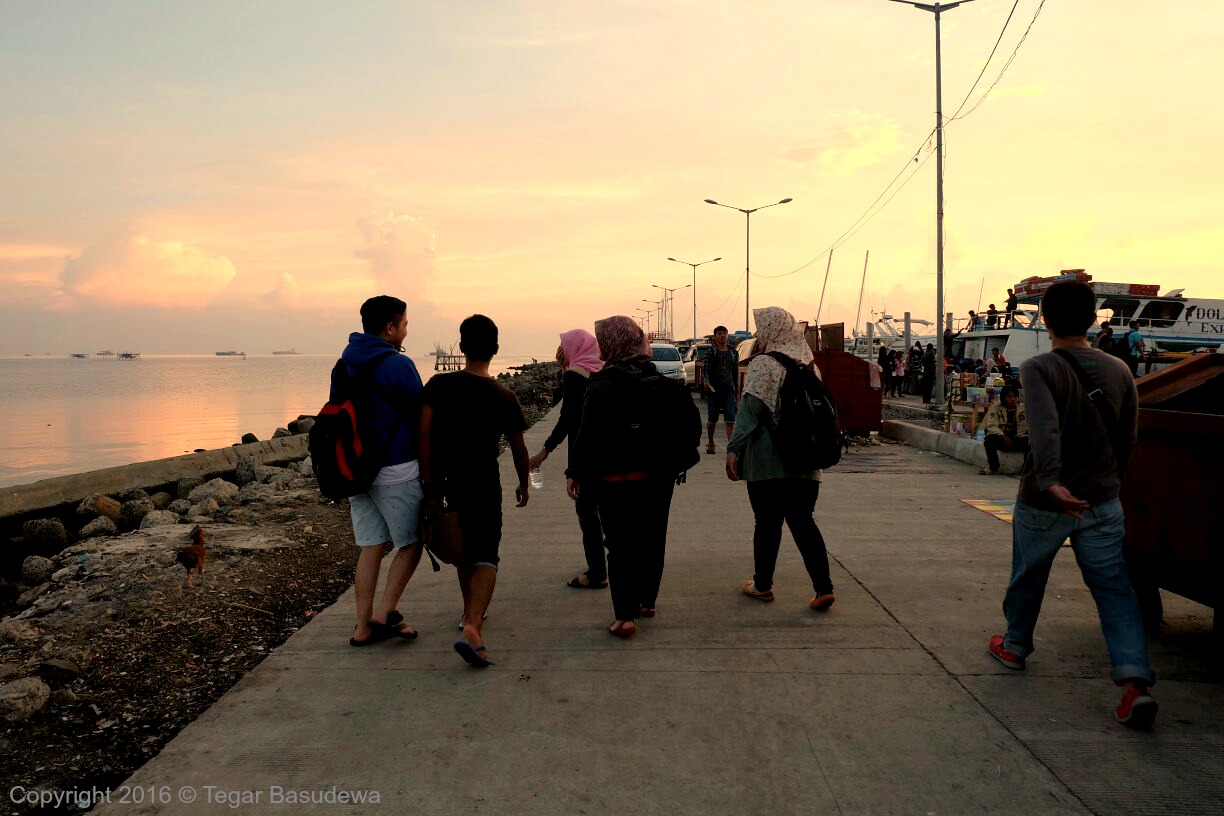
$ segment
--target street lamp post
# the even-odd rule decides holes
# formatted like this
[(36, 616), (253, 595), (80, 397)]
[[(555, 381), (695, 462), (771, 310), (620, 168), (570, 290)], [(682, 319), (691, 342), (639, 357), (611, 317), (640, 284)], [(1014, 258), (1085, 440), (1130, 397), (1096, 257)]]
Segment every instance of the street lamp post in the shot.
[(745, 259), (746, 263), (745, 274), (745, 331), (750, 331), (749, 315), (750, 311), (750, 218), (751, 214), (759, 210), (793, 201), (793, 199), (788, 197), (777, 202), (749, 209), (735, 207), (718, 202), (712, 199), (705, 199), (705, 203), (728, 208), (741, 212), (746, 215), (746, 246)]
[(647, 336), (650, 334), (650, 326), (652, 313), (650, 310), (638, 309), (638, 313), (641, 317)]
[[(672, 304), (674, 300), (674, 292), (686, 288), (691, 288), (691, 283), (681, 287), (668, 288), (660, 286), (656, 284), (652, 284), (653, 287), (659, 289), (664, 293), (662, 301), (666, 305), (663, 313), (668, 327), (669, 339), (674, 342), (674, 307)], [(662, 322), (659, 327), (661, 331), (663, 327)]]
[(659, 331), (661, 329), (663, 320), (663, 300), (657, 301), (647, 299), (643, 299), (642, 302), (651, 304), (653, 308), (651, 311), (652, 313), (657, 312), (657, 316), (655, 320), (655, 331)]
[(960, 0), (956, 2), (927, 4), (902, 0), (890, 0), (933, 13), (935, 24), (936, 109), (937, 193), (937, 299), (936, 344), (937, 370), (941, 373), (937, 377), (933, 396), (938, 404), (943, 404), (945, 396), (945, 378), (942, 373), (944, 354), (944, 260), (943, 231), (944, 209), (943, 184), (943, 135), (941, 67), (940, 14), (972, 0)]
[(697, 312), (696, 299), (696, 275), (697, 267), (704, 264), (721, 260), (721, 256), (707, 261), (695, 263), (680, 261), (673, 257), (668, 257), (667, 260), (688, 265), (692, 268), (693, 278), (692, 286), (693, 308), (692, 315), (693, 323), (692, 338), (695, 342), (697, 338), (696, 329), (696, 316)]

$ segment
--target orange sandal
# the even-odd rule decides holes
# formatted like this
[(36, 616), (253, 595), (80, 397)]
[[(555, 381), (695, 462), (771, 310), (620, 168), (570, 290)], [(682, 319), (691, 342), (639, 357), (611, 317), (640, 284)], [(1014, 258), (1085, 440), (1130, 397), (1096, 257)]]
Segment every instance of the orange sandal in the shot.
[(617, 620), (608, 629), (609, 633), (620, 638), (625, 639), (631, 637), (637, 633), (636, 626), (633, 621), (625, 621)]
[(742, 586), (742, 590), (743, 594), (763, 602), (768, 603), (773, 602), (775, 599), (772, 589), (764, 591), (758, 591), (753, 580), (749, 579), (744, 582)]

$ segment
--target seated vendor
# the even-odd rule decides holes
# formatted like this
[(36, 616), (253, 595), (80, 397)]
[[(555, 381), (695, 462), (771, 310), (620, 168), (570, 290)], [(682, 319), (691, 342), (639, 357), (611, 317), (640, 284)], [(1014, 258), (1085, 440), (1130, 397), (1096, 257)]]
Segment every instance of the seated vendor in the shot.
[(1010, 373), (1011, 366), (1010, 365), (998, 347), (992, 347), (992, 354), (993, 369), (1005, 376)]
[(984, 444), (988, 466), (980, 472), (985, 475), (997, 474), (1000, 466), (998, 451), (1024, 453), (1029, 450), (1029, 432), (1023, 406), (1019, 402), (1019, 394), (1017, 389), (1011, 386), (1004, 386), (1000, 392), (1000, 402), (990, 405), (983, 420)]

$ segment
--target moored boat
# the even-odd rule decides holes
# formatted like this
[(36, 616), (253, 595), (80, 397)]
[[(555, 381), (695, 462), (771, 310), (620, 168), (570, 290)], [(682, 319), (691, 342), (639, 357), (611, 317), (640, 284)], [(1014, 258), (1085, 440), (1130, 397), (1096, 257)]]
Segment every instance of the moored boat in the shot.
[(1102, 323), (1108, 322), (1118, 337), (1129, 330), (1130, 321), (1135, 321), (1149, 353), (1157, 364), (1171, 362), (1189, 353), (1217, 351), (1224, 343), (1224, 299), (1185, 298), (1183, 289), (1175, 289), (1161, 295), (1159, 285), (1095, 281), (1082, 270), (1064, 270), (1057, 276), (1027, 278), (1014, 286), (1018, 307), (1007, 327), (1002, 312), (995, 327), (980, 321), (969, 327), (967, 320), (957, 321), (951, 349), (955, 359), (986, 359), (996, 347), (1013, 366), (1030, 357), (1050, 350), (1050, 338), (1040, 318), (1040, 298), (1053, 283), (1072, 280), (1088, 283), (1096, 294), (1097, 319), (1089, 334), (1090, 340), (1095, 340)]

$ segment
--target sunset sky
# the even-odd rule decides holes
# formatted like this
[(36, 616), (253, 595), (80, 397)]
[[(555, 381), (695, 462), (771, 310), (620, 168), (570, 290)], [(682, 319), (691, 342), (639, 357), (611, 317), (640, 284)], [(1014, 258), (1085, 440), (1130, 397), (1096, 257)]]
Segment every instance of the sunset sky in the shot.
[[(825, 254), (898, 175), (907, 182), (881, 212), (836, 248), (821, 321), (854, 322), (865, 252), (871, 254), (860, 324), (882, 309), (935, 318), (934, 70), (933, 15), (887, 0), (558, 0), (554, 2), (263, 2), (4, 3), (0, 56), (0, 354), (136, 349), (147, 353), (288, 348), (321, 353), (339, 350), (366, 296), (388, 292), (409, 301), (411, 353), (456, 340), (458, 320), (481, 311), (500, 323), (504, 353), (551, 355), (558, 333), (615, 313), (636, 315), (659, 290), (691, 283), (690, 268), (666, 261), (724, 258), (698, 270), (698, 333), (718, 323), (744, 329), (744, 217), (702, 199), (750, 208), (793, 196), (794, 202), (753, 215), (751, 303), (786, 306), (801, 319), (814, 319), (826, 268)], [(960, 314), (1003, 299), (1008, 286), (1030, 275), (1084, 267), (1099, 280), (1141, 282), (1224, 299), (1220, 81), (1224, 76), (1224, 13), (1218, 0), (1154, 4), (1128, 0), (1048, 0), (1008, 70), (978, 109), (946, 125), (947, 308)], [(956, 113), (1000, 34), (1014, 0), (976, 0), (946, 13), (943, 25), (944, 110)], [(964, 114), (995, 80), (1042, 1), (1022, 0)], [(676, 293), (676, 335), (692, 332), (692, 289)]]

